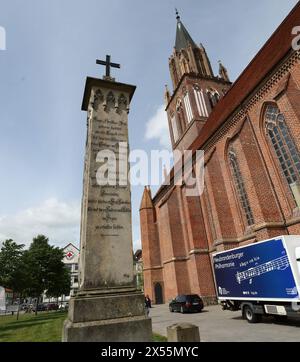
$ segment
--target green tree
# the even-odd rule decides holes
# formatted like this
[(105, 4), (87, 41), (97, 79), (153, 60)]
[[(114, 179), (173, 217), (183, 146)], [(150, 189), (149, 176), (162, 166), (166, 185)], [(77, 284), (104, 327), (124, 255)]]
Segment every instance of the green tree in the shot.
[(36, 315), (37, 313), (37, 308), (40, 297), (44, 291), (49, 291), (51, 293), (57, 293), (58, 286), (66, 285), (66, 273), (64, 264), (62, 260), (64, 256), (63, 249), (49, 245), (49, 239), (43, 235), (39, 235), (34, 238), (28, 250), (23, 254), (26, 262), (26, 275), (28, 279), (28, 293), (32, 296), (36, 298)]
[(2, 245), (0, 252), (0, 285), (5, 287), (10, 288), (16, 291), (19, 289), (19, 281), (17, 277), (20, 273), (20, 265), (22, 262), (22, 258), (24, 245), (15, 243), (12, 239), (7, 239)]
[(61, 271), (60, 267), (59, 270), (56, 274), (51, 276), (53, 277), (49, 281), (49, 283), (48, 288), (46, 293), (48, 297), (54, 297), (58, 299), (59, 297), (60, 296), (65, 295), (69, 295), (70, 291), (71, 283), (71, 279), (70, 270), (64, 265), (63, 269)]
[[(14, 293), (19, 295), (19, 306), (27, 286), (27, 279), (25, 274), (24, 255), (24, 245), (15, 243), (12, 239), (7, 239), (2, 245), (0, 252), (0, 285), (12, 289)], [(17, 319), (19, 315), (19, 307), (18, 310)]]

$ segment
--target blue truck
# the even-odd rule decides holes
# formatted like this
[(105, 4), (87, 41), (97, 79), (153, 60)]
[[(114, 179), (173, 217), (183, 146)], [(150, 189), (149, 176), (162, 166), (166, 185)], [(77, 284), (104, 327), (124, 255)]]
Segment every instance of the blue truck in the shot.
[(232, 311), (241, 310), (243, 316), (250, 323), (256, 323), (260, 321), (263, 315), (272, 315), (280, 320), (285, 319), (290, 316), (300, 316), (300, 236), (281, 236), (272, 239), (259, 242), (237, 248), (214, 254), (213, 259), (215, 282), (218, 299), (222, 305), (223, 309), (232, 310)]

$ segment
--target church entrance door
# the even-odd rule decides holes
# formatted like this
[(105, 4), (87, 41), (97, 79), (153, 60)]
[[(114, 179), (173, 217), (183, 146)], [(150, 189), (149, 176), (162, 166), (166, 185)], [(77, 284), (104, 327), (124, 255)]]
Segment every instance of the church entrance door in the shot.
[(154, 289), (155, 295), (155, 304), (163, 304), (163, 296), (162, 287), (161, 283), (155, 283)]

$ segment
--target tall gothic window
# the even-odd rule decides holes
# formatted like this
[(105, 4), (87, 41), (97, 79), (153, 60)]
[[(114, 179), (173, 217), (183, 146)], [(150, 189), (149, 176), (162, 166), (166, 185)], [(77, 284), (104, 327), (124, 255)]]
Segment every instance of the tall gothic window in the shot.
[(174, 140), (175, 144), (178, 140), (180, 136), (180, 131), (178, 127), (177, 121), (175, 116), (174, 114), (171, 118), (171, 123), (173, 135)]
[(188, 124), (189, 123), (193, 120), (193, 113), (188, 92), (184, 95), (184, 97), (183, 98), (186, 112)]
[(196, 84), (194, 87), (194, 96), (196, 101), (198, 113), (199, 113), (200, 117), (208, 117), (208, 111), (206, 103), (204, 94), (202, 89), (200, 89)]
[(248, 226), (250, 226), (254, 224), (254, 219), (252, 211), (250, 205), (248, 197), (246, 191), (244, 183), (240, 170), (236, 155), (234, 151), (230, 149), (229, 156), (229, 160), (233, 177), (236, 191), (247, 222)]
[(180, 135), (181, 137), (181, 135), (185, 129), (185, 118), (183, 112), (183, 107), (182, 102), (179, 98), (177, 101), (176, 108), (176, 118), (178, 129)]
[(272, 104), (267, 106), (264, 119), (265, 119), (266, 132), (273, 147), (285, 179), (290, 187), (296, 201), (297, 203), (297, 199), (295, 185), (300, 183), (300, 154), (295, 144), (285, 120), (284, 115), (280, 111), (276, 104)]

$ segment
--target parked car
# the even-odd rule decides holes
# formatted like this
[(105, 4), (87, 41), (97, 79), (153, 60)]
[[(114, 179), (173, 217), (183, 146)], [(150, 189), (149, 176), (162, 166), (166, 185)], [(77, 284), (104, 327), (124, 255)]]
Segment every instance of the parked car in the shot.
[(170, 312), (179, 312), (183, 313), (190, 312), (200, 312), (204, 309), (204, 305), (203, 301), (200, 296), (199, 296), (195, 294), (193, 295), (180, 295), (178, 296), (169, 303), (169, 308)]
[(55, 311), (59, 309), (59, 305), (56, 303), (49, 303), (48, 305), (47, 303), (46, 310), (50, 311), (55, 310)]
[[(45, 311), (46, 309), (46, 305), (44, 304), (38, 304), (37, 309), (37, 311)], [(36, 310), (36, 305), (34, 304), (32, 308), (32, 311), (35, 312)]]

